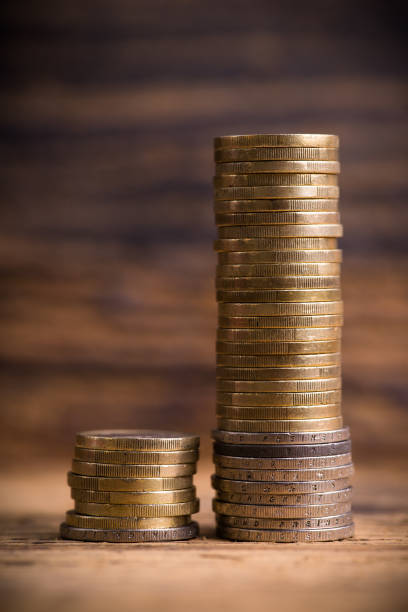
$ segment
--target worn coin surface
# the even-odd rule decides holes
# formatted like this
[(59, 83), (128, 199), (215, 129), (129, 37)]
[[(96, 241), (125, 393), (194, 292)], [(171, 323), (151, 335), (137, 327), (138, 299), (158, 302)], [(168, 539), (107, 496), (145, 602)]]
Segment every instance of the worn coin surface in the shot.
[(231, 135), (216, 137), (214, 139), (214, 149), (257, 147), (322, 147), (337, 148), (339, 145), (339, 138), (337, 135), (319, 134), (296, 134), (259, 134)]
[(234, 290), (218, 289), (216, 292), (216, 299), (220, 302), (248, 303), (259, 302), (318, 302), (337, 301), (341, 300), (341, 291), (339, 288), (317, 289), (282, 289), (278, 290), (258, 289), (254, 289), (244, 290)]
[(71, 526), (87, 529), (132, 530), (133, 529), (153, 529), (172, 528), (181, 526), (185, 526), (191, 523), (191, 515), (170, 517), (148, 518), (131, 518), (88, 516), (88, 515), (77, 514), (73, 509), (66, 513), (65, 523)]
[(151, 529), (116, 530), (102, 529), (88, 529), (71, 526), (64, 523), (60, 525), (60, 534), (62, 538), (84, 541), (122, 543), (145, 542), (158, 542), (184, 540), (191, 539), (197, 536), (199, 531), (197, 522), (192, 522), (188, 525), (171, 528)]
[(263, 160), (259, 161), (216, 162), (216, 175), (231, 174), (266, 173), (309, 173), (340, 174), (340, 163), (336, 161), (306, 160), (301, 161), (295, 160)]
[[(305, 406), (265, 406), (257, 407), (250, 406), (246, 407), (238, 406), (230, 406), (222, 404), (216, 404), (216, 416), (224, 419), (253, 420), (269, 420), (302, 419), (315, 419), (341, 416), (341, 404), (336, 404)], [(229, 429), (225, 428), (220, 427), (220, 429)]]
[(68, 485), (75, 489), (86, 489), (98, 491), (162, 491), (184, 489), (192, 487), (192, 476), (160, 478), (145, 478), (109, 477), (104, 477), (81, 475), (72, 472), (68, 472)]
[(233, 380), (287, 380), (314, 379), (338, 377), (341, 375), (341, 366), (337, 365), (331, 366), (309, 367), (265, 367), (253, 368), (249, 367), (245, 368), (221, 366), (218, 366), (216, 372), (218, 378)]
[(330, 504), (326, 504), (287, 506), (261, 505), (231, 503), (213, 499), (213, 511), (219, 514), (238, 517), (290, 519), (314, 518), (332, 516), (351, 512), (351, 502), (341, 502)]
[(276, 530), (246, 529), (232, 527), (220, 526), (217, 529), (217, 536), (237, 541), (280, 542), (320, 542), (340, 540), (354, 536), (354, 525), (352, 525), (323, 529)]
[[(216, 475), (221, 478), (238, 481), (270, 483), (279, 482), (291, 483), (324, 481), (331, 480), (337, 480), (345, 478), (350, 479), (354, 473), (354, 468), (352, 463), (347, 464), (335, 467), (308, 469), (249, 469), (236, 467), (232, 468), (228, 467), (223, 467), (218, 463), (215, 464)], [(251, 458), (253, 462), (255, 458)]]
[(281, 355), (243, 355), (237, 354), (233, 355), (225, 353), (217, 353), (216, 358), (217, 366), (227, 366), (244, 368), (283, 367), (288, 367), (293, 366), (294, 368), (301, 367), (315, 366), (340, 365), (341, 361), (341, 354), (338, 352), (336, 353), (301, 354)]
[(272, 494), (284, 495), (291, 494), (300, 494), (323, 493), (333, 491), (339, 491), (350, 487), (351, 483), (350, 478), (342, 478), (329, 480), (311, 481), (281, 482), (277, 481), (271, 482), (253, 481), (249, 482), (245, 480), (241, 481), (222, 478), (217, 475), (212, 475), (212, 485), (214, 489), (233, 493), (248, 494), (259, 494), (263, 495)]
[(326, 404), (339, 403), (341, 400), (341, 390), (337, 389), (332, 391), (312, 392), (264, 392), (242, 393), (226, 392), (216, 391), (216, 402), (228, 405), (247, 406), (296, 406)]
[(272, 432), (278, 433), (279, 432), (330, 431), (337, 427), (340, 428), (343, 424), (343, 420), (341, 416), (335, 417), (303, 419), (273, 420), (245, 420), (217, 418), (217, 424), (219, 428), (229, 431), (242, 432), (253, 432), (257, 433)]
[(344, 307), (342, 300), (323, 302), (312, 303), (308, 302), (302, 303), (271, 303), (267, 304), (263, 303), (227, 303), (218, 305), (219, 316), (288, 316), (299, 315), (303, 316), (314, 315), (330, 315), (343, 314)]
[(79, 460), (92, 463), (115, 464), (146, 465), (168, 465), (170, 466), (184, 464), (193, 464), (197, 462), (200, 454), (197, 450), (177, 451), (127, 451), (109, 450), (89, 449), (75, 445), (75, 458)]
[(280, 160), (293, 162), (293, 160), (332, 161), (337, 161), (339, 153), (337, 144), (335, 147), (305, 147), (287, 146), (261, 147), (257, 146), (241, 148), (237, 147), (231, 148), (215, 149), (214, 154), (215, 162), (244, 162), (249, 161)]
[(338, 178), (336, 174), (316, 173), (318, 174), (302, 173), (270, 173), (260, 172), (262, 173), (234, 174), (220, 174), (214, 177), (213, 184), (216, 189), (227, 187), (249, 187), (268, 186), (272, 187), (279, 186), (338, 186)]
[(313, 379), (309, 380), (305, 379), (279, 380), (239, 380), (226, 379), (217, 377), (216, 382), (216, 388), (220, 391), (244, 393), (263, 392), (308, 392), (323, 391), (339, 389), (341, 386), (341, 377)]
[(283, 250), (245, 251), (218, 252), (218, 261), (220, 265), (246, 265), (275, 264), (286, 265), (295, 263), (299, 264), (312, 263), (342, 263), (342, 249), (333, 248), (331, 249), (313, 249)]
[(199, 437), (192, 435), (178, 432), (151, 430), (98, 430), (78, 433), (76, 439), (77, 446), (107, 450), (156, 450), (171, 451), (197, 449), (199, 445)]
[[(348, 426), (340, 429), (332, 431), (303, 433), (281, 433), (277, 434), (271, 433), (243, 433), (231, 432), (220, 430), (212, 430), (212, 436), (217, 443), (221, 443), (228, 448), (237, 448), (237, 445), (247, 450), (250, 445), (255, 451), (258, 446), (264, 446), (268, 448), (260, 448), (259, 451), (263, 452), (269, 449), (278, 451), (278, 447), (275, 449), (273, 445), (298, 445), (302, 446), (311, 444), (315, 447), (315, 451), (310, 450), (310, 456), (316, 455), (318, 450), (328, 450), (331, 446), (334, 451), (337, 447), (341, 448), (345, 441), (349, 441), (350, 437), (350, 431)], [(271, 457), (280, 455), (267, 454), (261, 455), (254, 454), (252, 455), (247, 453), (241, 456), (253, 457), (262, 456)], [(319, 454), (341, 454), (350, 450), (346, 451), (321, 453)], [(239, 453), (233, 452), (234, 453), (223, 452), (222, 454), (234, 456), (239, 456)], [(307, 453), (303, 456), (308, 456), (308, 451)]]
[(327, 517), (300, 519), (282, 519), (264, 518), (238, 517), (223, 515), (216, 515), (217, 524), (221, 526), (232, 527), (255, 529), (279, 529), (283, 530), (300, 529), (318, 529), (336, 527), (353, 524), (352, 513), (348, 513)]
[(305, 329), (310, 329), (334, 327), (339, 327), (343, 325), (343, 315), (327, 315), (293, 316), (289, 315), (283, 316), (247, 316), (243, 317), (233, 316), (218, 316), (218, 324), (220, 328), (231, 329), (284, 329), (288, 328)]
[(259, 239), (280, 238), (305, 237), (310, 237), (337, 238), (342, 236), (343, 232), (343, 228), (341, 224), (332, 223), (334, 224), (287, 224), (265, 225), (250, 225), (222, 226), (218, 228), (218, 237), (221, 239), (238, 239), (255, 238)]
[(228, 200), (214, 200), (214, 210), (215, 214), (234, 214), (264, 212), (338, 212), (338, 200), (331, 198), (327, 199), (319, 198), (308, 198), (276, 199), (275, 198), (258, 200), (250, 199)]
[(214, 250), (219, 252), (250, 251), (266, 251), (270, 250), (283, 251), (288, 250), (292, 251), (297, 250), (320, 250), (337, 249), (337, 238), (333, 237), (293, 237), (242, 238), (227, 238), (219, 239), (214, 241)]
[(217, 276), (215, 284), (217, 289), (224, 290), (234, 290), (283, 289), (328, 289), (340, 287), (340, 278), (338, 274), (337, 276), (282, 276), (270, 277), (266, 276), (256, 277), (221, 277)]
[[(274, 473), (281, 470), (298, 471), (305, 475), (304, 480), (314, 480), (339, 478), (353, 475), (352, 457), (350, 452), (337, 455), (284, 458), (237, 457), (213, 453), (213, 459), (215, 464), (221, 467), (242, 470), (260, 470), (261, 472), (265, 470), (272, 473), (272, 480), (276, 480)], [(269, 473), (259, 480), (270, 480)], [(253, 481), (258, 479), (250, 477)], [(313, 476), (316, 471), (316, 477)], [(242, 480), (248, 480), (246, 477)], [(223, 476), (228, 478), (231, 476)]]
[(163, 517), (194, 514), (199, 511), (199, 500), (197, 500), (187, 502), (162, 504), (109, 504), (86, 502), (81, 502), (75, 501), (75, 511), (80, 514), (99, 516), (124, 517)]
[(346, 489), (321, 493), (289, 494), (275, 494), (237, 493), (229, 491), (217, 490), (217, 499), (231, 503), (284, 506), (303, 505), (310, 504), (314, 505), (319, 504), (328, 504), (342, 502), (351, 502), (352, 490), (350, 486)]
[(84, 475), (106, 477), (115, 477), (136, 478), (140, 479), (149, 478), (176, 478), (184, 476), (190, 476), (196, 472), (196, 463), (185, 464), (163, 465), (147, 465), (125, 464), (106, 464), (81, 461), (73, 458), (72, 465), (72, 472)]
[(234, 355), (275, 355), (308, 354), (315, 354), (338, 353), (341, 348), (341, 341), (339, 340), (303, 341), (296, 341), (244, 342), (236, 342), (216, 341), (216, 348), (217, 353), (224, 353)]
[(234, 200), (265, 199), (290, 199), (297, 198), (338, 199), (340, 194), (339, 187), (335, 185), (318, 185), (288, 186), (253, 186), (221, 187), (215, 188), (215, 200)]
[(259, 277), (268, 276), (272, 277), (287, 276), (338, 276), (340, 273), (340, 264), (334, 263), (328, 263), (323, 262), (319, 263), (274, 263), (252, 264), (218, 265), (216, 271), (217, 275), (221, 277)]
[(71, 489), (71, 497), (75, 500), (81, 502), (106, 503), (113, 504), (160, 504), (185, 502), (194, 500), (196, 493), (195, 487), (188, 487), (190, 488), (168, 491), (141, 492), (105, 491), (97, 491), (82, 489)]
[(219, 341), (232, 342), (260, 342), (283, 341), (303, 341), (326, 340), (333, 340), (341, 338), (341, 327), (330, 326), (332, 327), (308, 328), (220, 328), (217, 332), (217, 338)]

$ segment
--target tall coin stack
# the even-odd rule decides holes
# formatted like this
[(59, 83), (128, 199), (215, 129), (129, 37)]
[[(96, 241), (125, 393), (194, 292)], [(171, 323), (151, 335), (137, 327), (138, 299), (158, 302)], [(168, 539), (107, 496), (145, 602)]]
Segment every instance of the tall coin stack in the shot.
[(77, 434), (74, 458), (72, 464), (72, 471), (67, 474), (75, 509), (67, 512), (65, 521), (60, 528), (61, 537), (68, 539), (102, 542), (147, 542), (184, 540), (194, 538), (198, 533), (197, 523), (191, 521), (191, 514), (198, 512), (199, 506), (193, 481), (198, 456), (199, 438), (191, 435), (165, 431), (135, 430), (119, 430), (115, 431), (91, 431)]
[(215, 139), (215, 216), (219, 234), (214, 247), (218, 254), (216, 284), (219, 313), (217, 336), (217, 414), (218, 428), (215, 432), (213, 488), (217, 491), (213, 506), (217, 516), (218, 536), (234, 540), (286, 542), (339, 540), (353, 535), (350, 480), (353, 470), (349, 429), (343, 427), (341, 408), (341, 329), (343, 318), (340, 283), (341, 250), (337, 249), (337, 238), (342, 235), (338, 209), (338, 136), (307, 134), (221, 136)]

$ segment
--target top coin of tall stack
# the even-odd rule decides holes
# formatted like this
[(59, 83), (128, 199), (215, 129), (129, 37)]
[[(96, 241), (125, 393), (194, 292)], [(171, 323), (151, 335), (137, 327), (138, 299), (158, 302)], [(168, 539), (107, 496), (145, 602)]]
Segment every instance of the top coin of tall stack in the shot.
[(348, 428), (344, 430), (341, 409), (341, 329), (343, 318), (340, 283), (341, 250), (337, 249), (337, 240), (342, 234), (338, 208), (339, 186), (338, 137), (333, 135), (305, 134), (271, 134), (221, 137), (215, 139), (215, 218), (219, 233), (214, 247), (218, 254), (216, 286), (219, 315), (217, 338), (217, 412), (218, 430), (214, 433), (216, 473), (212, 483), (218, 494), (213, 506), (217, 514), (219, 536), (240, 540), (300, 541), (339, 539), (352, 535), (353, 529), (350, 511), (350, 479), (352, 469)]

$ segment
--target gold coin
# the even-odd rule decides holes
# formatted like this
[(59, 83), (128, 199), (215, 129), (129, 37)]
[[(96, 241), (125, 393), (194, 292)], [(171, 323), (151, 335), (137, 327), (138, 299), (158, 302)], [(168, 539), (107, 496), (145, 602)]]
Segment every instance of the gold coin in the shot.
[(124, 451), (89, 449), (83, 447), (75, 446), (75, 458), (81, 461), (94, 463), (113, 464), (153, 465), (169, 465), (192, 464), (196, 463), (199, 457), (199, 452), (195, 450), (181, 451), (172, 451), (168, 452), (162, 451)]
[(339, 138), (337, 135), (317, 134), (248, 134), (244, 135), (231, 135), (218, 137), (214, 138), (214, 149), (221, 149), (240, 148), (253, 147), (320, 147), (337, 148), (339, 145)]
[(312, 212), (316, 213), (327, 212), (333, 212), (338, 213), (338, 200), (331, 198), (306, 198), (304, 199), (300, 198), (288, 199), (280, 198), (276, 199), (260, 199), (219, 200), (214, 200), (214, 210), (215, 214), (260, 214), (258, 213), (275, 214), (285, 212)]
[(338, 276), (341, 271), (340, 264), (334, 263), (275, 263), (273, 264), (248, 264), (226, 265), (218, 265), (216, 269), (217, 276), (222, 277), (271, 277), (290, 276)]
[(268, 380), (274, 380), (321, 379), (341, 376), (341, 367), (337, 365), (332, 366), (308, 367), (278, 367), (272, 368), (263, 367), (255, 368), (231, 368), (223, 366), (218, 366), (216, 374), (218, 378), (233, 380), (250, 381), (257, 380), (261, 381)]
[(283, 432), (291, 432), (330, 431), (337, 428), (341, 428), (343, 424), (343, 417), (330, 417), (328, 418), (322, 418), (279, 420), (240, 420), (217, 418), (217, 425), (219, 429), (238, 432), (253, 432), (255, 433), (274, 432), (278, 433)]
[(312, 290), (304, 289), (285, 289), (275, 290), (271, 289), (231, 290), (220, 289), (216, 291), (216, 298), (218, 302), (248, 303), (261, 302), (269, 303), (280, 302), (323, 302), (332, 301), (336, 302), (341, 300), (341, 289), (337, 288), (330, 288), (326, 289), (316, 289)]
[(303, 225), (299, 224), (286, 225), (282, 224), (280, 225), (264, 225), (232, 226), (223, 226), (218, 229), (218, 234), (220, 239), (234, 239), (259, 238), (263, 239), (267, 238), (296, 237), (322, 237), (337, 238), (343, 236), (343, 228), (341, 224), (318, 224), (314, 225), (310, 224)]
[(300, 161), (286, 160), (264, 160), (262, 161), (219, 162), (216, 163), (216, 175), (228, 175), (258, 173), (277, 173), (281, 174), (288, 173), (305, 173), (314, 174), (318, 173), (331, 174), (340, 174), (340, 163), (337, 161), (305, 160)]
[(105, 477), (119, 477), (144, 479), (156, 478), (179, 477), (190, 476), (196, 472), (196, 464), (157, 465), (115, 464), (106, 464), (81, 461), (74, 459), (72, 462), (72, 471), (77, 474)]
[(103, 491), (97, 491), (82, 489), (71, 489), (71, 497), (75, 500), (79, 502), (106, 503), (113, 504), (160, 504), (185, 502), (194, 500), (196, 496), (196, 492), (195, 487), (190, 487), (186, 489), (167, 491), (141, 492)]
[(298, 198), (303, 199), (307, 198), (328, 199), (338, 199), (340, 192), (339, 187), (334, 185), (315, 186), (310, 185), (308, 186), (265, 186), (243, 187), (222, 187), (214, 189), (214, 195), (216, 200), (237, 200), (260, 199), (289, 199)]
[[(296, 406), (326, 404), (341, 403), (341, 390), (335, 389), (336, 390), (313, 392), (249, 392), (245, 393), (233, 392), (216, 392), (217, 403), (240, 406)], [(313, 429), (303, 429), (303, 431), (313, 431)], [(342, 427), (340, 425), (331, 429), (336, 429)], [(275, 430), (268, 430), (272, 432)]]
[(339, 527), (352, 524), (352, 513), (346, 513), (329, 517), (302, 519), (258, 519), (247, 517), (237, 517), (222, 515), (216, 515), (217, 524), (223, 526), (256, 529), (280, 529), (285, 530), (310, 528), (308, 529), (318, 529), (334, 527)]
[(240, 354), (234, 355), (229, 354), (217, 353), (217, 366), (246, 367), (250, 368), (289, 367), (312, 367), (332, 365), (341, 365), (341, 355), (338, 351), (337, 353), (331, 353), (305, 354), (301, 355), (297, 354), (289, 355), (244, 355)]
[(219, 239), (214, 242), (214, 250), (219, 252), (230, 251), (249, 251), (282, 250), (305, 250), (337, 249), (337, 238), (319, 237), (281, 237), (279, 238), (263, 238)]
[(323, 378), (307, 380), (303, 379), (299, 380), (244, 380), (246, 381), (216, 378), (216, 387), (218, 391), (235, 392), (308, 392), (332, 390), (341, 388), (341, 377), (333, 377), (329, 378)]
[(341, 540), (353, 537), (354, 533), (354, 523), (350, 525), (323, 529), (271, 530), (252, 529), (221, 526), (218, 526), (216, 532), (218, 537), (235, 541), (256, 542), (283, 542), (287, 543), (308, 542), (324, 542)]
[(120, 517), (131, 517), (140, 518), (159, 517), (182, 516), (193, 514), (199, 511), (199, 500), (193, 500), (195, 501), (171, 504), (137, 504), (133, 505), (127, 504), (104, 504), (81, 502), (75, 502), (75, 511), (80, 514), (95, 516)]
[(219, 265), (253, 265), (266, 264), (279, 265), (297, 264), (301, 265), (315, 263), (342, 263), (342, 253), (341, 249), (320, 250), (298, 250), (289, 250), (245, 251), (241, 252), (237, 251), (223, 252), (218, 252), (218, 259)]
[(351, 501), (352, 489), (349, 487), (343, 490), (321, 493), (299, 494), (274, 494), (236, 493), (225, 491), (217, 490), (217, 499), (225, 502), (241, 504), (249, 504), (283, 506), (288, 506), (312, 504), (313, 505), (320, 504), (345, 503)]
[(216, 288), (221, 290), (272, 289), (328, 289), (340, 287), (340, 276), (286, 276), (270, 277), (266, 276), (258, 277), (218, 277), (216, 279)]
[(258, 518), (277, 518), (284, 519), (324, 517), (347, 513), (351, 511), (351, 502), (340, 502), (328, 504), (314, 504), (290, 506), (283, 506), (261, 505), (232, 503), (224, 502), (214, 499), (213, 502), (213, 511), (219, 514), (231, 516), (238, 516)]
[(253, 213), (243, 213), (221, 214), (216, 214), (215, 219), (217, 226), (229, 226), (288, 225), (296, 224), (307, 225), (313, 225), (340, 224), (340, 216), (338, 212), (255, 212)]
[[(345, 453), (337, 455), (303, 457), (273, 458), (235, 457), (213, 453), (213, 460), (217, 469), (221, 470), (220, 476), (229, 479), (263, 481), (290, 481), (327, 480), (353, 476), (352, 453)], [(226, 473), (225, 469), (233, 470)]]
[(216, 348), (217, 353), (235, 354), (242, 355), (278, 355), (301, 354), (334, 353), (340, 352), (341, 344), (340, 340), (329, 340), (325, 341), (295, 342), (253, 342), (249, 343), (239, 342), (223, 342), (217, 341)]
[(338, 186), (338, 177), (334, 174), (307, 174), (291, 173), (281, 174), (260, 172), (262, 173), (242, 174), (222, 174), (214, 177), (213, 184), (216, 189), (227, 187), (255, 187), (259, 186), (263, 187), (268, 186)]
[(325, 162), (338, 160), (338, 146), (329, 148), (315, 147), (286, 147), (280, 146), (278, 147), (262, 147), (240, 148), (216, 149), (214, 153), (215, 162), (219, 163), (255, 161), (291, 161), (295, 160), (306, 161), (321, 161)]
[(98, 430), (78, 433), (76, 437), (76, 445), (87, 448), (94, 448), (104, 450), (136, 450), (173, 451), (197, 449), (199, 445), (199, 437), (194, 435), (176, 432), (155, 430)]
[(343, 303), (340, 299), (339, 301), (322, 302), (290, 303), (286, 302), (282, 303), (222, 303), (218, 304), (218, 311), (220, 316), (269, 316), (293, 316), (334, 315), (343, 314)]
[(227, 329), (288, 329), (292, 328), (303, 329), (314, 329), (336, 327), (341, 327), (343, 324), (343, 315), (327, 315), (293, 316), (289, 315), (287, 316), (249, 316), (245, 317), (223, 316), (218, 316), (218, 324), (220, 328)]
[(350, 487), (350, 478), (343, 478), (327, 480), (311, 481), (283, 482), (262, 482), (250, 481), (252, 482), (225, 479), (214, 474), (212, 477), (212, 486), (215, 490), (244, 494), (260, 494), (264, 495), (271, 494), (300, 494), (321, 493), (335, 491), (339, 491)]
[(300, 419), (314, 419), (341, 416), (341, 405), (337, 404), (306, 406), (260, 406), (250, 406), (246, 407), (238, 406), (230, 406), (217, 403), (216, 412), (217, 417), (229, 419), (248, 420), (277, 420)]
[(66, 513), (66, 524), (76, 527), (88, 529), (113, 529), (117, 530), (140, 529), (167, 529), (187, 525), (191, 522), (191, 515), (182, 516), (151, 518), (115, 518), (81, 515), (71, 510)]
[(260, 342), (283, 341), (302, 341), (325, 340), (333, 340), (341, 338), (341, 327), (330, 327), (324, 328), (263, 328), (249, 329), (239, 328), (235, 329), (227, 328), (219, 328), (217, 332), (217, 340), (228, 342)]
[(185, 489), (193, 486), (192, 476), (170, 478), (137, 478), (115, 477), (99, 477), (77, 474), (70, 472), (68, 474), (68, 485), (75, 489), (84, 489), (98, 491), (164, 491), (178, 489)]

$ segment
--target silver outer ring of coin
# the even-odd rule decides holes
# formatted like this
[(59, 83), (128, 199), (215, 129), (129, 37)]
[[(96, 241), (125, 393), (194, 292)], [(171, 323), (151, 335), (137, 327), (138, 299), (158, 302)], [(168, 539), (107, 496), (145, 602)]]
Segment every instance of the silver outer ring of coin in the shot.
[(342, 479), (351, 479), (354, 473), (354, 465), (351, 463), (334, 468), (302, 470), (290, 469), (276, 469), (268, 470), (232, 468), (226, 468), (215, 464), (215, 472), (218, 477), (223, 479), (241, 482), (265, 484), (282, 483), (291, 484), (309, 482), (328, 481)]
[(340, 540), (352, 537), (354, 534), (354, 524), (340, 527), (326, 529), (294, 530), (259, 530), (244, 529), (225, 527), (218, 527), (216, 532), (218, 537), (237, 541), (280, 542), (292, 543), (301, 542), (320, 542)]
[(159, 542), (183, 540), (191, 539), (197, 537), (199, 533), (198, 524), (193, 521), (190, 525), (181, 527), (157, 529), (116, 530), (88, 529), (72, 527), (63, 522), (60, 527), (60, 534), (62, 538), (82, 541), (122, 543), (145, 542)]
[(274, 458), (316, 457), (342, 454), (351, 452), (351, 440), (347, 440), (338, 442), (317, 444), (289, 444), (283, 445), (277, 444), (263, 445), (228, 444), (217, 442), (214, 445), (214, 452), (219, 455), (223, 455), (239, 457)]
[(351, 453), (318, 457), (277, 458), (264, 458), (236, 457), (225, 455), (221, 455), (213, 453), (213, 462), (221, 467), (229, 469), (250, 470), (320, 470), (324, 474), (326, 470), (331, 470), (352, 464), (352, 457)]
[(232, 480), (218, 476), (214, 474), (211, 479), (212, 487), (217, 490), (242, 494), (261, 494), (259, 495), (278, 494), (288, 495), (297, 494), (326, 493), (332, 491), (338, 491), (350, 487), (350, 478), (340, 478), (328, 480), (310, 481), (282, 482), (279, 481), (275, 482), (246, 481), (242, 480)]
[(258, 433), (236, 432), (230, 432), (222, 430), (213, 430), (212, 435), (213, 439), (224, 444), (255, 445), (295, 444), (299, 445), (310, 444), (320, 444), (337, 442), (341, 442), (350, 439), (350, 431), (348, 426), (337, 430), (321, 432), (287, 433)]
[(217, 499), (232, 503), (238, 503), (254, 505), (263, 505), (286, 506), (312, 504), (310, 505), (344, 502), (351, 502), (352, 494), (352, 488), (348, 487), (347, 489), (322, 493), (298, 494), (242, 494), (229, 492), (225, 491), (217, 490)]
[(333, 516), (317, 518), (299, 519), (268, 519), (245, 517), (237, 517), (225, 515), (216, 515), (216, 520), (218, 525), (226, 527), (231, 527), (249, 529), (280, 529), (284, 530), (311, 529), (317, 529), (339, 527), (352, 524), (353, 520), (352, 512), (349, 512), (344, 514)]

